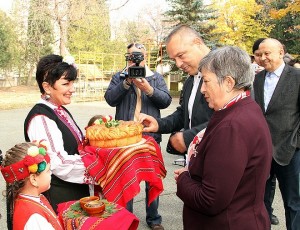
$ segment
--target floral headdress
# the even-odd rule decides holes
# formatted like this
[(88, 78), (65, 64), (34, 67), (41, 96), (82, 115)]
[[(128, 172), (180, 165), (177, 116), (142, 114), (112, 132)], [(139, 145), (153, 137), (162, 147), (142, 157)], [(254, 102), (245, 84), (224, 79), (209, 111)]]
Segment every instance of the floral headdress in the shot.
[(64, 62), (68, 64), (73, 66), (73, 67), (77, 69), (77, 67), (75, 63), (75, 58), (72, 56), (68, 55), (64, 57), (62, 61), (63, 62)]
[(13, 183), (13, 182), (22, 180), (29, 176), (30, 174), (39, 173), (45, 170), (47, 163), (50, 163), (50, 157), (46, 154), (48, 144), (49, 143), (44, 140), (40, 140), (42, 141), (36, 141), (32, 142), (37, 145), (35, 146), (31, 146), (27, 151), (27, 155), (20, 161), (2, 168), (0, 165), (1, 172), (4, 178), (7, 183)]

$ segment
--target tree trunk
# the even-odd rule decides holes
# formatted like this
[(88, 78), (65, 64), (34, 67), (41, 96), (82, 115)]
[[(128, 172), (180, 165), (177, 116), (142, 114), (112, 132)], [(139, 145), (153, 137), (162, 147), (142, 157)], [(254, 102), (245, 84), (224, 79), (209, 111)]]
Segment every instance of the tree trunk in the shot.
[(28, 74), (27, 83), (27, 84), (25, 85), (30, 86), (33, 84), (32, 79), (32, 78), (34, 71), (35, 68), (32, 64), (31, 66)]

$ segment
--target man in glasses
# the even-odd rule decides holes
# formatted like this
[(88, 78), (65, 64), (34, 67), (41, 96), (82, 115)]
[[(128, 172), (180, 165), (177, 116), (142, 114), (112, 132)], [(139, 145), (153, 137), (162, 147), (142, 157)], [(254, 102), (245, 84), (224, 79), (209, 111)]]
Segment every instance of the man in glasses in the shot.
[[(107, 103), (111, 106), (116, 107), (115, 119), (128, 121), (132, 120), (137, 121), (140, 113), (148, 114), (156, 118), (160, 118), (160, 109), (166, 109), (170, 104), (172, 99), (162, 75), (156, 72), (151, 71), (149, 67), (146, 64), (146, 50), (143, 44), (133, 43), (127, 46), (127, 52), (125, 56), (127, 61), (127, 65), (124, 70), (114, 75), (104, 96)], [(159, 198), (151, 203), (149, 207), (146, 205), (146, 221), (151, 229), (160, 230), (164, 229), (162, 225), (161, 226), (162, 219), (158, 212)], [(145, 77), (131, 77), (128, 70), (129, 67), (136, 66), (136, 62), (139, 62), (139, 67), (145, 67)], [(161, 134), (155, 133), (146, 133), (146, 135), (152, 136), (158, 144), (161, 142)], [(127, 203), (127, 209), (133, 213), (133, 199)], [(149, 185), (146, 181), (146, 193), (148, 193)], [(148, 203), (148, 197), (146, 194), (146, 204)], [(142, 61), (140, 56), (144, 57)]]
[(139, 120), (147, 122), (143, 123), (148, 126), (144, 128), (144, 132), (172, 133), (177, 132), (169, 138), (169, 145), (178, 152), (185, 154), (195, 135), (205, 128), (213, 112), (213, 110), (209, 108), (204, 96), (201, 94), (200, 90), (202, 83), (202, 79), (201, 75), (198, 71), (199, 64), (203, 57), (211, 51), (204, 43), (198, 32), (186, 25), (179, 25), (169, 34), (166, 40), (166, 47), (169, 57), (174, 60), (178, 68), (189, 74), (188, 78), (185, 82), (181, 93), (180, 104), (176, 111), (172, 114), (164, 118), (156, 119), (150, 116), (142, 114)]

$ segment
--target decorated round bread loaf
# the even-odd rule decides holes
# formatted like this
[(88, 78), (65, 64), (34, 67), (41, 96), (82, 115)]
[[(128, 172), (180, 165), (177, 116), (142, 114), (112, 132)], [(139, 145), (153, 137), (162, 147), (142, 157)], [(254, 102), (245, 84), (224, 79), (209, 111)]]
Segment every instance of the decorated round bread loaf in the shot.
[(142, 139), (142, 135), (143, 125), (137, 122), (131, 121), (123, 121), (109, 120), (111, 121), (99, 122), (95, 122), (93, 125), (86, 128), (86, 137), (88, 140), (90, 145), (93, 146), (105, 148), (120, 147), (131, 145), (140, 142)]

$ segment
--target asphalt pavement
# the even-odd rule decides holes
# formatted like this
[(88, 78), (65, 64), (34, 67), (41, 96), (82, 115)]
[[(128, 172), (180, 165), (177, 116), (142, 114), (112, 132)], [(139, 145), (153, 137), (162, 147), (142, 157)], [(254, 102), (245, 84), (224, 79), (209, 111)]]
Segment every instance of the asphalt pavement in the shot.
[[(160, 196), (160, 200), (159, 213), (161, 214), (163, 221), (162, 223), (166, 230), (182, 230), (182, 209), (183, 203), (176, 195), (176, 185), (173, 176), (173, 171), (181, 167), (174, 164), (174, 161), (181, 157), (168, 154), (165, 150), (167, 141), (169, 135), (163, 135), (163, 140), (161, 144), (165, 166), (167, 170), (167, 177), (163, 180), (164, 186), (164, 191)], [(0, 113), (0, 141), (0, 149), (4, 152), (16, 144), (24, 141), (23, 128), (23, 123), (26, 116), (30, 109), (30, 106), (22, 109), (6, 110), (1, 110)], [(106, 104), (106, 102), (103, 101), (99, 102), (93, 102), (73, 103), (67, 106), (76, 121), (83, 131), (89, 119), (96, 114), (109, 115), (114, 115), (115, 109)], [(145, 200), (144, 183), (141, 183), (141, 192), (134, 200), (134, 214), (140, 219), (139, 230), (145, 230), (149, 229), (145, 220), (146, 215), (145, 210)], [(285, 229), (284, 216), (284, 211), (282, 206), (282, 202), (279, 191), (277, 189), (273, 205), (275, 215), (279, 217), (280, 224), (276, 226), (272, 226), (272, 230), (281, 230)], [(0, 176), (0, 213), (2, 217), (0, 220), (0, 230), (7, 230), (6, 221), (5, 198), (1, 195), (5, 188), (4, 180)], [(172, 103), (168, 108), (161, 111), (163, 117), (175, 111), (178, 104), (178, 99), (173, 99)]]

